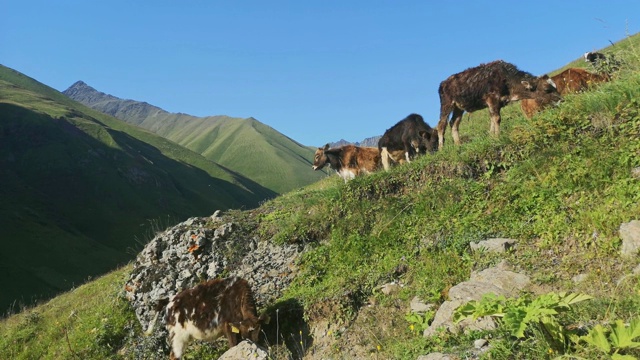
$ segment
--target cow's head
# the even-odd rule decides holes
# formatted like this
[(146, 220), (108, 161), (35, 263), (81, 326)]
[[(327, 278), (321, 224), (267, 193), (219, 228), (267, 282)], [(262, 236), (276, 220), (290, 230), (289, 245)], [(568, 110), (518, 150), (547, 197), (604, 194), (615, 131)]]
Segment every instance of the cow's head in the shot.
[(241, 321), (227, 324), (230, 326), (232, 332), (240, 335), (242, 339), (247, 339), (257, 343), (262, 323), (263, 324), (268, 324), (271, 318), (266, 314), (263, 313), (259, 318), (253, 318), (245, 319)]
[(329, 144), (327, 144), (322, 148), (318, 148), (315, 153), (314, 157), (314, 161), (312, 166), (313, 170), (320, 170), (324, 168), (327, 164), (328, 160), (327, 154), (326, 156), (325, 151), (329, 149)]
[(438, 146), (438, 137), (437, 132), (432, 129), (428, 130), (420, 130), (418, 133), (419, 137), (411, 141), (411, 145), (418, 154), (424, 154), (428, 152), (433, 152), (437, 150)]
[(546, 75), (535, 78), (531, 81), (523, 80), (521, 83), (525, 90), (520, 99), (536, 99), (544, 103), (556, 103), (561, 102), (562, 98), (557, 89), (557, 87), (553, 80)]

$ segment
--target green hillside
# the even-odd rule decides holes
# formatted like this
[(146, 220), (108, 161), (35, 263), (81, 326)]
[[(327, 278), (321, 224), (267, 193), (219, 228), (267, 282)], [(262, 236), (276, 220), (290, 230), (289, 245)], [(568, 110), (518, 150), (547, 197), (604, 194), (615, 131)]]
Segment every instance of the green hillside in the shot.
[(195, 215), (209, 215), (218, 209), (254, 207), (262, 200), (273, 197), (275, 193), (163, 138), (80, 105), (56, 91), (6, 67), (0, 67), (0, 205), (0, 272), (5, 290), (0, 293), (0, 309), (6, 309), (13, 304), (31, 303), (34, 297), (48, 296), (83, 282), (90, 276), (102, 274), (131, 259), (153, 231), (151, 227), (165, 226)]
[(92, 108), (151, 131), (202, 155), (209, 159), (250, 179), (278, 193), (283, 193), (315, 182), (326, 176), (326, 172), (315, 172), (311, 170), (312, 161), (315, 148), (304, 146), (253, 118), (242, 119), (222, 116), (196, 117), (180, 113), (170, 113), (150, 104), (129, 100), (125, 100), (99, 92), (82, 82), (77, 82), (62, 93)]
[[(267, 241), (301, 243), (309, 249), (300, 261), (295, 282), (269, 310), (284, 317), (290, 304), (299, 304), (305, 315), (296, 321), (280, 322), (269, 329), (271, 338), (293, 339), (290, 358), (321, 359), (414, 359), (433, 352), (449, 353), (453, 359), (640, 359), (640, 275), (632, 272), (640, 261), (640, 256), (621, 257), (620, 224), (640, 219), (640, 101), (640, 35), (634, 35), (605, 50), (625, 61), (614, 80), (583, 93), (566, 96), (563, 103), (526, 120), (517, 103), (504, 109), (500, 139), (488, 137), (489, 119), (485, 110), (464, 118), (460, 128), (464, 143), (456, 148), (449, 137), (443, 151), (394, 168), (344, 183), (335, 176), (275, 198), (243, 216), (255, 216), (255, 228), (247, 230)], [(0, 322), (0, 352), (14, 358), (52, 358), (118, 359), (161, 358), (152, 347), (139, 346), (141, 330), (121, 291), (131, 267), (125, 267), (103, 278)], [(422, 337), (422, 328), (433, 320), (433, 311), (417, 317), (408, 315), (409, 302), (415, 295), (439, 307), (452, 286), (468, 279), (471, 271), (485, 269), (503, 261), (532, 279), (531, 289), (499, 310), (519, 310), (495, 330)], [(493, 237), (516, 238), (517, 246), (505, 254), (471, 251), (469, 243)], [(525, 309), (527, 299), (564, 291), (590, 295), (591, 299), (562, 307), (546, 298)], [(211, 358), (226, 344), (204, 345), (193, 342), (186, 351), (185, 358)], [(395, 280), (403, 286), (386, 295), (379, 287)], [(488, 339), (489, 349), (481, 354), (473, 347), (476, 339)], [(274, 359), (287, 359), (273, 342), (267, 344)], [(514, 323), (522, 325), (522, 336), (513, 335)], [(576, 275), (583, 275), (584, 281), (572, 281)]]

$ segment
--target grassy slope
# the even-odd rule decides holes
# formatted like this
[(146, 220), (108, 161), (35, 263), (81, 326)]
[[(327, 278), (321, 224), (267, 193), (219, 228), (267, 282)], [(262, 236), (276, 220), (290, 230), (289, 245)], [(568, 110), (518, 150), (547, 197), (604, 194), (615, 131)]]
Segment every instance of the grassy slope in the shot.
[(274, 193), (158, 136), (96, 112), (70, 100), (56, 91), (3, 66), (0, 70), (0, 190), (2, 201), (0, 208), (0, 271), (5, 289), (0, 295), (0, 308), (5, 309), (14, 301), (30, 303), (33, 296), (50, 295), (84, 281), (86, 277), (103, 273), (130, 259), (141, 246), (136, 240), (148, 236), (150, 225), (165, 225), (197, 214), (205, 217), (218, 209), (256, 206), (259, 201), (272, 197)]
[[(463, 120), (461, 134), (469, 140), (461, 147), (453, 147), (450, 140), (443, 151), (385, 173), (378, 173), (343, 184), (336, 176), (272, 200), (263, 205), (259, 233), (276, 241), (303, 241), (312, 247), (301, 262), (298, 280), (282, 300), (295, 299), (303, 304), (309, 322), (327, 322), (332, 335), (314, 339), (316, 351), (328, 358), (340, 359), (347, 349), (364, 348), (363, 356), (388, 359), (410, 359), (434, 351), (457, 353), (463, 358), (475, 338), (490, 337), (492, 349), (487, 357), (494, 359), (542, 359), (556, 357), (542, 334), (527, 332), (527, 338), (517, 341), (499, 330), (489, 334), (445, 335), (432, 339), (423, 338), (404, 317), (410, 299), (416, 295), (430, 301), (442, 302), (449, 287), (468, 278), (470, 271), (485, 268), (505, 257), (516, 269), (530, 275), (538, 291), (562, 290), (584, 292), (595, 297), (561, 319), (563, 324), (591, 325), (616, 319), (631, 320), (640, 306), (640, 278), (628, 275), (618, 283), (637, 263), (639, 258), (620, 259), (618, 225), (640, 217), (640, 181), (630, 174), (640, 164), (640, 51), (639, 35), (615, 45), (626, 50), (620, 55), (628, 64), (617, 80), (586, 93), (567, 97), (563, 104), (526, 121), (516, 105), (505, 109), (501, 139), (488, 138), (488, 117), (483, 111)], [(0, 350), (13, 354), (38, 343), (22, 335), (31, 317), (44, 311), (39, 307), (5, 320), (0, 328)], [(469, 252), (469, 242), (497, 236), (519, 239), (517, 250), (501, 256)], [(588, 359), (604, 358), (599, 352), (583, 343), (564, 351)], [(405, 286), (396, 294), (384, 296), (375, 288), (397, 277)], [(80, 327), (69, 327), (69, 333), (87, 343), (99, 338)], [(131, 311), (113, 305), (114, 319), (129, 319)], [(588, 280), (574, 285), (572, 276), (585, 273)], [(102, 352), (109, 347), (96, 345), (86, 352)], [(401, 264), (407, 271), (400, 276), (396, 271)], [(61, 349), (60, 338), (49, 344)], [(122, 346), (121, 339), (110, 343), (115, 348)]]

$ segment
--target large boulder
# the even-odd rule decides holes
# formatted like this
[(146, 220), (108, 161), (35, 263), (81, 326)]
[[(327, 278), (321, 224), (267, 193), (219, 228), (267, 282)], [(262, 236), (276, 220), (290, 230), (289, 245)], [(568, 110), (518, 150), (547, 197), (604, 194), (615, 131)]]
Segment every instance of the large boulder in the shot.
[[(168, 298), (185, 289), (212, 278), (234, 276), (244, 277), (251, 285), (258, 308), (263, 307), (281, 296), (295, 276), (297, 259), (303, 250), (301, 246), (288, 244), (279, 246), (259, 239), (251, 227), (228, 215), (220, 216), (218, 211), (213, 217), (191, 218), (164, 231), (151, 240), (138, 255), (128, 281), (125, 286), (126, 295), (133, 307), (137, 317), (143, 328), (147, 329), (157, 313), (156, 305), (160, 300)], [(166, 332), (163, 326), (155, 326), (154, 331)]]
[(430, 326), (424, 331), (423, 336), (428, 337), (436, 335), (441, 329), (453, 333), (469, 330), (493, 330), (496, 326), (494, 320), (489, 317), (480, 318), (474, 321), (470, 319), (466, 319), (457, 324), (453, 322), (453, 312), (460, 306), (472, 300), (480, 301), (484, 294), (491, 293), (508, 297), (515, 296), (531, 282), (527, 276), (507, 270), (504, 262), (497, 266), (480, 271), (472, 273), (469, 281), (466, 281), (456, 285), (449, 290), (449, 300), (444, 302), (438, 310)]

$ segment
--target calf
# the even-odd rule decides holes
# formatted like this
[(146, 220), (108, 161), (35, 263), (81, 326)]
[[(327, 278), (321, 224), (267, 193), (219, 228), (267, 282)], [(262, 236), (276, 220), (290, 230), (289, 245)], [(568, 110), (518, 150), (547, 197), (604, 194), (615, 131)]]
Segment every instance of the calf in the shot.
[(343, 178), (345, 182), (362, 174), (368, 174), (373, 172), (380, 168), (380, 154), (377, 148), (369, 147), (361, 147), (352, 145), (348, 145), (332, 148), (327, 144), (322, 148), (317, 148), (314, 158), (313, 169), (317, 171), (323, 168), (328, 164), (332, 168)]
[[(186, 346), (191, 338), (209, 341), (213, 341), (222, 335), (226, 336), (230, 347), (236, 346), (240, 338), (257, 342), (262, 323), (268, 323), (269, 317), (265, 314), (257, 317), (253, 294), (247, 281), (237, 277), (222, 279), (211, 279), (190, 289), (184, 290), (173, 297), (166, 306), (165, 319), (171, 345), (170, 359), (180, 359)], [(147, 333), (151, 334), (156, 319), (153, 320)]]
[(588, 62), (594, 65), (595, 66), (597, 62), (603, 61), (607, 58), (606, 57), (603, 53), (595, 52), (585, 52), (583, 56), (586, 62)]
[(619, 70), (620, 66), (622, 65), (621, 61), (617, 60), (613, 54), (606, 55), (602, 53), (596, 52), (586, 52), (583, 56), (586, 62), (588, 62), (592, 65), (596, 72), (601, 73), (606, 73), (611, 74)]
[[(491, 135), (498, 136), (501, 119), (500, 109), (510, 102), (525, 99), (540, 99), (546, 102), (556, 102), (562, 100), (554, 83), (547, 75), (536, 77), (529, 73), (520, 70), (512, 64), (500, 60), (480, 65), (450, 76), (439, 85), (440, 105), (440, 117), (437, 127), (439, 141), (438, 145), (441, 150), (444, 143), (444, 132), (449, 121), (452, 129), (452, 136), (456, 145), (460, 144), (458, 128), (464, 112), (471, 112), (485, 108), (489, 109), (491, 121), (490, 130)], [(450, 122), (448, 116), (453, 112)]]
[[(579, 68), (570, 68), (552, 77), (551, 78), (556, 85), (558, 92), (562, 95), (573, 93), (585, 90), (594, 84), (609, 81), (609, 77), (608, 74), (595, 74)], [(523, 112), (527, 118), (531, 118), (534, 114), (550, 104), (550, 102), (539, 99), (523, 99), (520, 104)]]
[(389, 128), (379, 140), (378, 147), (384, 169), (388, 170), (390, 166), (389, 160), (400, 163), (404, 161), (409, 162), (418, 154), (430, 152), (435, 150), (437, 146), (437, 137), (432, 128), (424, 122), (423, 116), (416, 114), (410, 114), (404, 119), (395, 124), (393, 127)]

